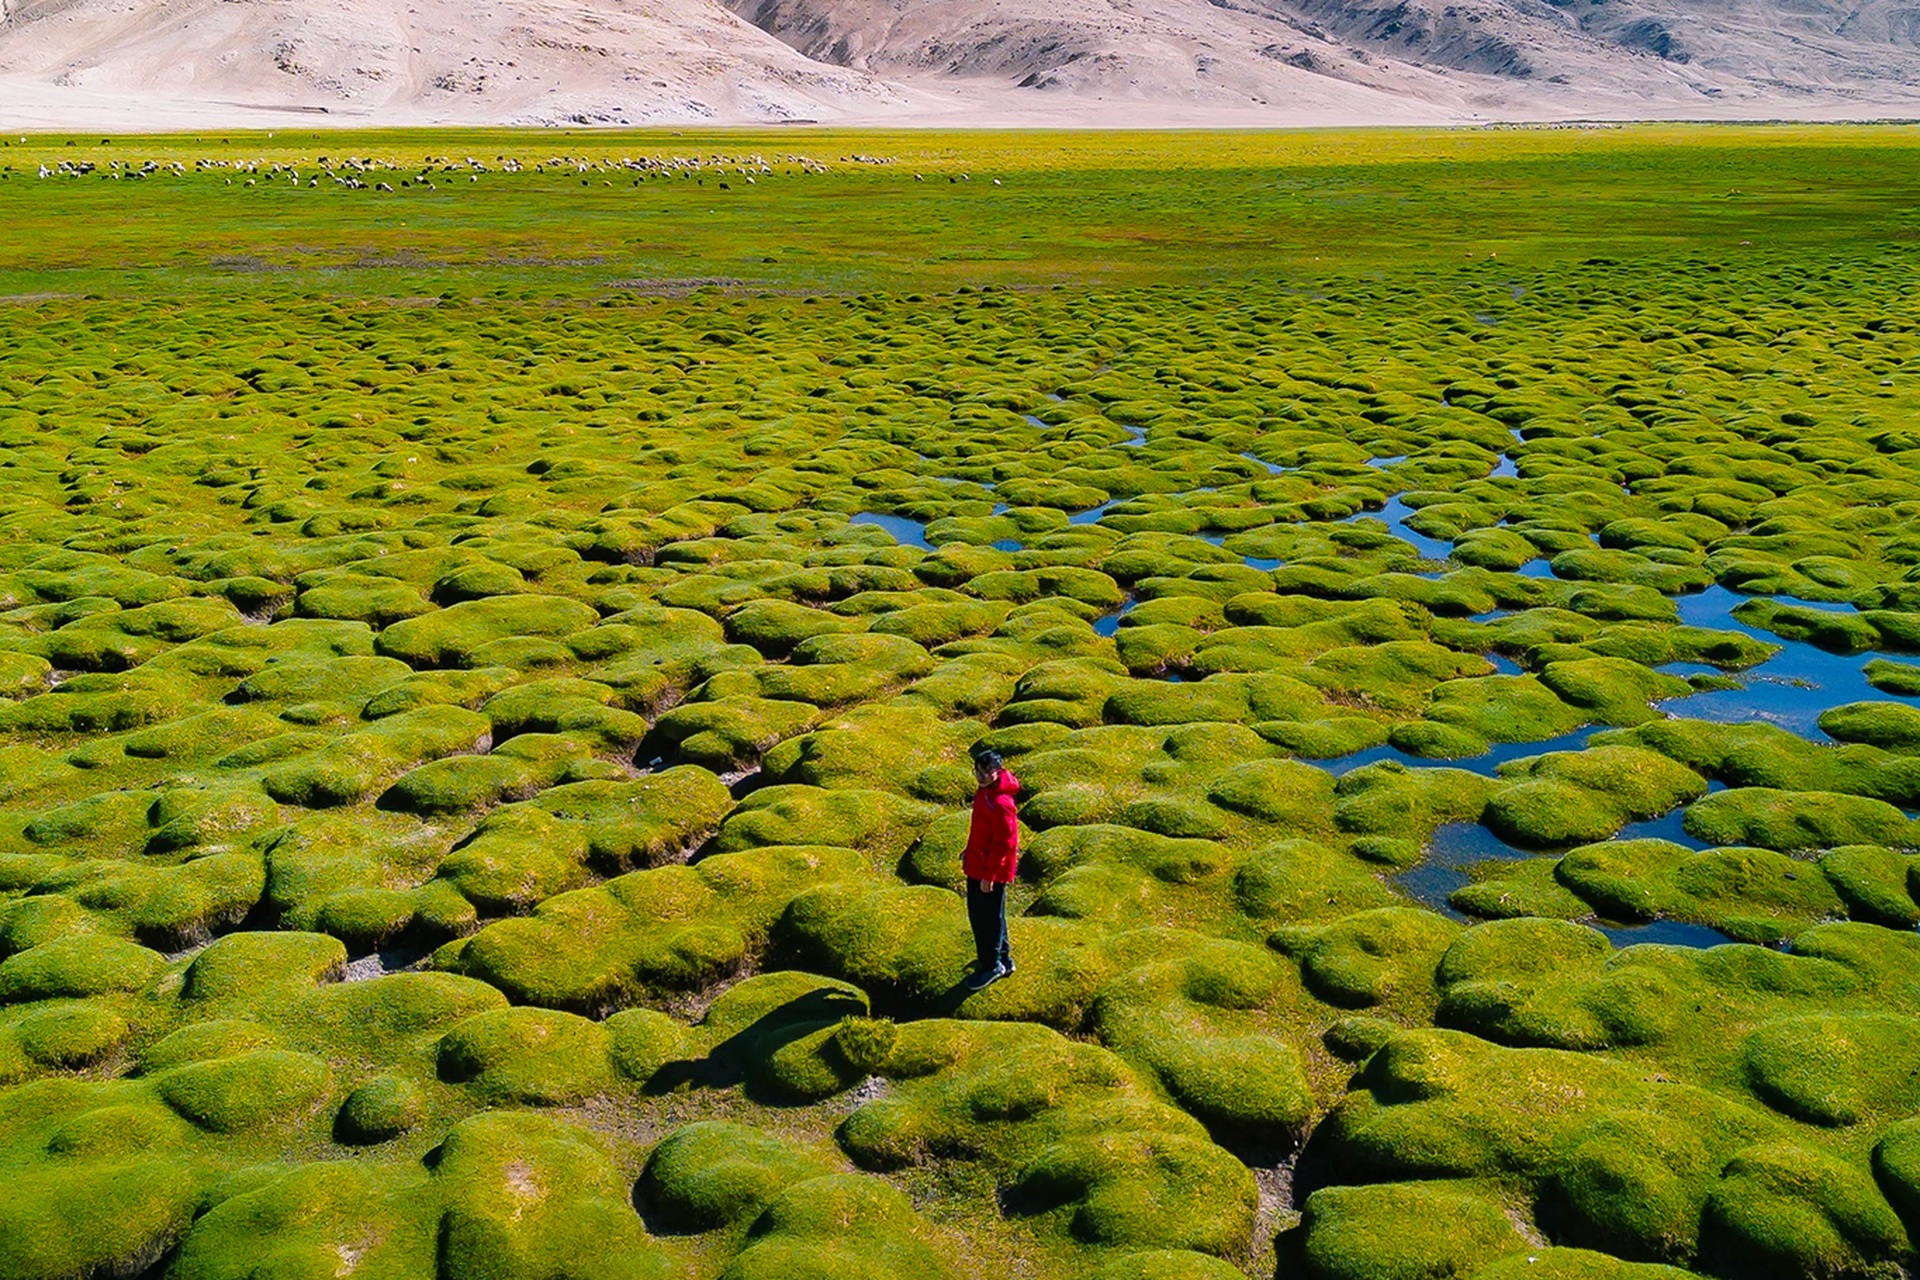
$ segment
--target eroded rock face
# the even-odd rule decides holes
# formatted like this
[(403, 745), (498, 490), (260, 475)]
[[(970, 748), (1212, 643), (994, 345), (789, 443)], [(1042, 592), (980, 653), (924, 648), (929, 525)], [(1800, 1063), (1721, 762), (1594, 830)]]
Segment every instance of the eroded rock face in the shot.
[[(478, 11), (449, 1), (350, 0), (322, 10), (290, 0), (190, 9), (156, 0), (14, 0), (0, 10), (0, 99), (21, 121), (60, 126), (142, 129), (157, 119), (185, 128), (272, 127), (291, 113), (321, 123), (346, 115), (399, 124), (623, 125), (851, 121), (1157, 126), (1176, 120), (1255, 125), (1479, 122), (1489, 119), (1888, 117), (1910, 114), (1920, 80), (1911, 14), (1887, 0), (1861, 5), (1745, 0), (1707, 10), (1660, 0), (1292, 0), (1005, 3), (862, 0), (667, 0), (644, 7), (588, 0), (560, 9)], [(234, 270), (261, 271), (262, 258), (229, 254)]]
[[(1624, 94), (1671, 101), (1684, 114), (1700, 110), (1703, 101), (1733, 101), (1795, 89), (1819, 94), (1851, 79), (1868, 95), (1902, 97), (1916, 70), (1905, 17), (1891, 11), (1759, 3), (1708, 13), (1655, 0), (1602, 0), (1572, 4), (1509, 0), (1262, 0), (1230, 5), (1181, 0), (1122, 6), (1091, 0), (1044, 6), (900, 3), (895, 0), (729, 0), (734, 12), (812, 59), (836, 66), (888, 75), (989, 78), (1055, 101), (1082, 96), (1270, 109), (1311, 95), (1317, 78), (1327, 111), (1356, 89), (1430, 103), (1439, 110), (1461, 91), (1545, 110)], [(1816, 34), (1825, 47), (1817, 51), (1802, 44)], [(1687, 88), (1674, 93), (1676, 68)]]

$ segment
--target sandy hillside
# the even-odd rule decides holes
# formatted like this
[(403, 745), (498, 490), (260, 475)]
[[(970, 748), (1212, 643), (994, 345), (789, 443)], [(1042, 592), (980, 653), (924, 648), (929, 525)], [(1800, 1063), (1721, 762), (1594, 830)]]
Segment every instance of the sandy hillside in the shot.
[(1330, 81), (1416, 101), (1432, 112), (1518, 116), (1867, 114), (1920, 100), (1920, 11), (1879, 0), (1857, 5), (1808, 0), (1348, 0), (984, 0), (966, 5), (919, 0), (729, 0), (735, 10), (817, 60), (888, 75), (988, 76), (1043, 94), (1285, 111), (1302, 97), (1338, 101)]
[(1847, 6), (1816, 0), (1456, 0), (727, 0), (546, 0), (508, 5), (395, 0), (0, 0), (0, 128), (199, 128), (276, 122), (614, 124), (796, 121), (941, 124), (1198, 125), (1401, 123), (1584, 117), (1861, 117), (1920, 114), (1920, 12), (1880, 0)]
[(553, 0), (478, 4), (426, 0), (2, 0), (6, 19), (0, 26), (0, 110), (54, 120), (69, 112), (95, 119), (129, 96), (150, 101), (162, 116), (181, 116), (184, 104), (208, 104), (212, 115), (243, 106), (260, 118), (325, 112), (351, 122), (687, 123), (816, 118), (913, 110), (918, 96), (871, 75), (813, 61), (708, 0)]

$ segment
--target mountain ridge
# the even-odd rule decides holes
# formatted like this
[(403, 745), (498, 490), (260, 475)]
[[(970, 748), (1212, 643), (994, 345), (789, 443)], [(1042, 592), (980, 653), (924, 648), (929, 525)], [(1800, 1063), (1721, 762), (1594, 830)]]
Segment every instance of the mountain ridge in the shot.
[(1896, 0), (1691, 0), (1274, 0), (652, 0), (545, 0), (509, 5), (442, 0), (119, 0), (0, 0), (0, 127), (60, 127), (151, 119), (157, 128), (298, 118), (328, 123), (725, 124), (782, 122), (1023, 125), (1398, 124), (1589, 118), (1860, 118), (1920, 114), (1920, 9)]

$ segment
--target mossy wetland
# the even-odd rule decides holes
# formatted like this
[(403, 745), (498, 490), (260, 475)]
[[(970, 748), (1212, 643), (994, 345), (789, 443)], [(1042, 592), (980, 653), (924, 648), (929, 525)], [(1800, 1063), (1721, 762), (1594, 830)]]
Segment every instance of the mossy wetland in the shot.
[[(7, 139), (0, 159), (0, 1206), (0, 1278), (483, 1277), (1477, 1280), (1894, 1279), (1920, 1267), (1920, 308), (1920, 133), (1896, 126), (1209, 135), (477, 133)], [(1013, 976), (973, 994), (958, 864), (977, 744), (1000, 749), (1024, 784)]]

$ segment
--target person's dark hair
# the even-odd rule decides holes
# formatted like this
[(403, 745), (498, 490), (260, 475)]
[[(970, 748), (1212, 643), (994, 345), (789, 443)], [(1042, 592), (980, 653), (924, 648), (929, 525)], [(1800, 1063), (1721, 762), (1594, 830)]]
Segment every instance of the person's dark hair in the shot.
[(1002, 768), (1003, 762), (999, 753), (989, 748), (980, 748), (973, 753), (973, 760), (976, 768), (998, 772)]

